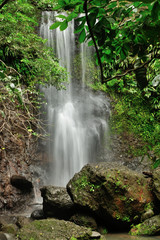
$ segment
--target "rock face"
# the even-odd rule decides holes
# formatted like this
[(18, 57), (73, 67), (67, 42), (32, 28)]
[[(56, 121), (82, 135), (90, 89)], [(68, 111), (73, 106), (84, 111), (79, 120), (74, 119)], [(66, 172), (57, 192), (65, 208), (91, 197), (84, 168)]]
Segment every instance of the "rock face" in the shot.
[(153, 172), (153, 189), (155, 194), (159, 201), (160, 201), (160, 167), (156, 168)]
[(43, 206), (44, 216), (47, 217), (55, 217), (59, 219), (62, 219), (67, 220), (73, 215), (75, 208), (74, 210), (74, 205), (70, 197), (67, 192), (66, 188), (60, 187), (48, 186), (44, 186), (46, 187), (41, 188), (41, 194), (43, 198)]
[(133, 223), (135, 220), (139, 220), (142, 215), (147, 210), (152, 208), (153, 201), (153, 197), (150, 188), (149, 179), (144, 178), (143, 175), (130, 170), (126, 167), (121, 165), (108, 163), (104, 163), (94, 164), (90, 164), (86, 165), (83, 169), (72, 178), (67, 185), (67, 189), (74, 203), (78, 206), (90, 211), (100, 218), (103, 221), (110, 224), (112, 221), (120, 223), (120, 222), (125, 225)]
[(71, 240), (78, 239), (83, 240), (81, 239), (87, 240), (92, 239), (92, 232), (89, 228), (81, 227), (71, 222), (69, 222), (62, 220), (51, 219), (47, 219), (45, 220), (36, 220), (29, 224), (24, 226), (18, 233), (18, 239), (21, 240), (26, 240), (30, 239), (39, 240), (56, 240)]
[(130, 232), (131, 235), (150, 235), (148, 236), (156, 235), (160, 234), (160, 215), (159, 215), (152, 217), (144, 221), (144, 222), (133, 227)]
[[(6, 98), (5, 102), (1, 101), (0, 106), (1, 111), (4, 112), (5, 118), (3, 118), (1, 114), (0, 119), (0, 129), (1, 127), (0, 136), (0, 147), (1, 145), (0, 152), (0, 211), (9, 211), (20, 210), (24, 209), (27, 204), (33, 200), (33, 196), (29, 192), (25, 193), (20, 190), (12, 185), (10, 180), (11, 176), (16, 175), (22, 175), (26, 177), (26, 179), (31, 179), (31, 175), (30, 171), (29, 166), (34, 158), (36, 149), (36, 143), (35, 139), (23, 130), (25, 122), (28, 126), (26, 119), (25, 112), (16, 107), (18, 105), (18, 101), (17, 103), (6, 102), (8, 101)], [(25, 116), (21, 118), (21, 122), (19, 116)]]

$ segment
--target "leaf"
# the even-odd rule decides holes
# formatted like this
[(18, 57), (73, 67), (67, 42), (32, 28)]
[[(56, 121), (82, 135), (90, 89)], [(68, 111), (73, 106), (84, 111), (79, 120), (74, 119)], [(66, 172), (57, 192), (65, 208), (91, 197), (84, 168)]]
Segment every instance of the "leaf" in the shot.
[(85, 29), (83, 29), (80, 34), (79, 37), (79, 41), (80, 43), (84, 42), (84, 41), (86, 37)]
[(111, 23), (115, 23), (116, 21), (113, 19), (115, 18), (107, 17), (108, 22), (111, 24)]
[(92, 40), (88, 42), (88, 46), (93, 46), (94, 45), (93, 40)]
[(65, 3), (65, 1), (63, 0), (58, 0), (58, 4), (60, 5), (64, 5)]
[(52, 30), (55, 29), (61, 25), (61, 22), (56, 22), (50, 26), (51, 31)]
[(68, 18), (64, 15), (61, 14), (54, 17), (64, 19)]
[(112, 54), (111, 53), (111, 50), (109, 49), (105, 49), (103, 52), (108, 55)]
[(126, 57), (128, 53), (127, 49), (123, 48), (122, 48), (120, 52), (121, 59), (124, 60)]
[(0, 111), (2, 115), (2, 117), (6, 118), (5, 117), (4, 111), (0, 110)]
[(110, 9), (111, 7), (111, 9), (117, 6), (117, 1), (113, 2), (112, 2), (106, 7)]
[(61, 23), (60, 29), (61, 31), (65, 30), (68, 26), (68, 23), (65, 19), (65, 21)]
[(106, 0), (93, 0), (92, 3), (94, 5), (98, 6), (102, 6), (104, 3), (105, 5), (110, 1)]
[(5, 17), (4, 16), (3, 14), (0, 14), (0, 18), (1, 20)]
[(85, 21), (83, 20), (81, 24), (76, 28), (75, 33), (78, 33), (82, 31), (84, 27)]
[(32, 129), (28, 129), (28, 132), (32, 132), (33, 130)]
[(135, 43), (138, 44), (143, 44), (143, 45), (147, 43), (147, 40), (144, 34), (143, 35), (141, 34), (137, 34), (135, 39)]
[(153, 19), (154, 20), (158, 20), (158, 18), (160, 14), (160, 5), (158, 1), (156, 1), (153, 6), (151, 13), (151, 15)]
[(97, 34), (98, 40), (98, 46), (103, 46), (104, 43), (106, 39), (105, 31), (103, 29), (101, 36), (100, 34), (99, 38)]
[(107, 82), (107, 85), (110, 87), (112, 87), (119, 82), (118, 81), (116, 78), (113, 79)]
[(68, 21), (72, 21), (72, 19), (76, 18), (78, 15), (78, 13), (72, 12), (72, 13), (68, 15), (67, 20)]
[(0, 71), (0, 78), (5, 78), (5, 74), (2, 72), (4, 71)]
[(88, 17), (91, 27), (93, 27), (96, 21), (97, 14), (93, 13), (91, 13), (91, 15), (90, 13)]
[(154, 162), (153, 167), (154, 169), (158, 167), (160, 164), (160, 159), (158, 159)]

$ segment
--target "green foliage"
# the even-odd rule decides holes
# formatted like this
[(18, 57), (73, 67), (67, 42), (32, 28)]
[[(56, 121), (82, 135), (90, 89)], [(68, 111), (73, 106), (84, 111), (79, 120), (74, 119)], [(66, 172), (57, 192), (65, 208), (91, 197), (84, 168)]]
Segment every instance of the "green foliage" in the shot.
[(54, 0), (32, 0), (32, 3), (35, 5), (40, 9), (44, 11), (47, 10), (52, 10), (54, 6), (55, 7), (56, 6), (58, 1), (56, 0), (52, 1)]
[[(38, 83), (47, 82), (51, 83), (55, 85), (59, 88), (61, 87), (61, 82), (66, 81), (66, 73), (64, 69), (60, 67), (52, 52), (49, 48), (45, 47), (45, 41), (40, 38), (35, 32), (35, 28), (38, 26), (37, 19), (36, 8), (31, 4), (27, 1), (19, 0), (15, 2), (10, 2), (1, 10), (0, 17), (1, 24), (0, 25), (0, 33), (1, 37), (0, 42), (0, 59), (4, 62), (9, 66), (14, 68), (19, 74), (22, 77), (18, 79), (28, 86), (33, 86)], [(0, 66), (1, 70), (6, 70), (3, 64)]]
[(135, 236), (141, 236), (139, 235), (143, 236), (147, 235), (150, 236), (155, 235), (155, 233), (157, 229), (155, 225), (154, 224), (151, 226), (147, 224), (143, 223), (139, 224), (134, 226), (133, 227), (129, 233), (130, 235)]
[[(160, 28), (159, 30), (160, 22), (159, 15), (160, 11), (159, 2), (155, 1), (151, 4), (152, 1), (133, 1), (133, 4), (126, 1), (115, 2), (107, 0), (105, 1), (100, 1), (92, 0), (88, 2), (88, 20), (92, 30), (92, 35), (89, 28), (86, 15), (82, 16), (78, 14), (84, 13), (84, 1), (75, 0), (73, 1), (69, 0), (63, 1), (59, 0), (56, 9), (72, 10), (68, 14), (68, 16), (60, 16), (61, 20), (53, 24), (51, 28), (60, 27), (60, 30), (64, 30), (67, 26), (69, 21), (75, 18), (78, 24), (75, 32), (79, 34), (79, 42), (81, 43), (86, 40), (91, 39), (89, 42), (90, 47), (93, 43), (91, 36), (93, 35), (99, 48), (100, 57), (104, 65), (104, 74), (105, 78), (109, 78), (117, 73), (119, 74), (123, 72), (128, 68), (131, 68), (134, 72), (134, 65), (139, 58), (140, 64), (147, 63), (147, 61), (151, 61), (159, 57), (159, 50)], [(148, 83), (141, 84), (141, 79), (137, 79), (139, 87), (143, 89)]]
[[(11, 139), (14, 137), (15, 141), (18, 141), (21, 136), (13, 133), (11, 129), (14, 121), (19, 132), (23, 131), (23, 136), (29, 136), (42, 137), (46, 136), (46, 133), (42, 123), (39, 119), (38, 112), (43, 102), (43, 97), (37, 87), (41, 84), (45, 85), (47, 84), (51, 84), (60, 89), (64, 87), (62, 83), (67, 81), (67, 74), (65, 69), (59, 66), (59, 63), (53, 54), (53, 50), (46, 47), (46, 40), (41, 39), (37, 34), (36, 30), (38, 26), (37, 20), (39, 19), (41, 13), (30, 1), (24, 0), (18, 0), (16, 1), (9, 1), (0, 11), (0, 82), (1, 80), (0, 86), (1, 90), (0, 99), (1, 111), (0, 113), (2, 120), (1, 132), (5, 131), (9, 133), (7, 137)], [(12, 121), (10, 121), (10, 109), (12, 109)], [(43, 5), (44, 1), (43, 0), (38, 2)], [(45, 2), (50, 2), (46, 0)], [(5, 152), (5, 145), (4, 150)]]
[[(145, 155), (149, 155), (154, 153), (156, 157), (153, 160), (153, 167), (156, 168), (160, 163), (160, 146), (159, 142), (160, 130), (159, 119), (160, 121), (159, 115), (159, 111), (156, 110), (150, 100), (145, 95), (145, 91), (143, 98), (141, 92), (134, 83), (136, 82), (132, 78), (126, 82), (124, 77), (124, 79), (119, 80), (113, 79), (108, 85), (106, 89), (106, 85), (102, 85), (98, 84), (94, 85), (94, 89), (104, 91), (109, 93), (111, 97), (113, 107), (114, 107), (110, 122), (113, 130), (117, 133), (125, 135), (131, 135), (134, 140), (137, 139), (139, 140), (134, 141), (139, 143), (134, 146), (134, 142), (131, 142), (132, 146), (130, 154), (141, 156)], [(123, 82), (123, 87), (121, 87), (120, 82)], [(128, 144), (129, 147), (129, 141)]]

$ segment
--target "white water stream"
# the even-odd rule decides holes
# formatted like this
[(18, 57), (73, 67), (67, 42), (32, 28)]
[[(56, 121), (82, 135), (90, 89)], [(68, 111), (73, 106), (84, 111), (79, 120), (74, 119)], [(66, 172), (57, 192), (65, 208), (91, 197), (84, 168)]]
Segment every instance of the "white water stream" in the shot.
[[(92, 50), (89, 50), (85, 44), (80, 47), (79, 48), (81, 59), (81, 67), (78, 63), (76, 67), (74, 64), (74, 60), (77, 50), (74, 32), (74, 21), (72, 21), (68, 28), (64, 31), (60, 31), (59, 29), (51, 30), (49, 28), (53, 22), (54, 16), (54, 12), (43, 12), (40, 29), (40, 34), (44, 39), (48, 39), (47, 45), (52, 47), (60, 63), (60, 65), (65, 67), (69, 73), (69, 79), (70, 83), (67, 87), (67, 90), (57, 90), (52, 86), (44, 88), (43, 90), (45, 94), (47, 102), (48, 126), (48, 130), (50, 134), (50, 144), (48, 144), (47, 151), (50, 163), (50, 183), (59, 186), (65, 186), (75, 173), (79, 171), (87, 163), (95, 161), (99, 158), (103, 161), (103, 156), (102, 152), (107, 140), (107, 130), (108, 128), (106, 120), (109, 115), (109, 109), (106, 97), (101, 94), (95, 94), (86, 88), (84, 83), (86, 75), (86, 58), (90, 56)], [(73, 76), (73, 72), (77, 73), (77, 78)], [(78, 83), (77, 79), (81, 80)]]

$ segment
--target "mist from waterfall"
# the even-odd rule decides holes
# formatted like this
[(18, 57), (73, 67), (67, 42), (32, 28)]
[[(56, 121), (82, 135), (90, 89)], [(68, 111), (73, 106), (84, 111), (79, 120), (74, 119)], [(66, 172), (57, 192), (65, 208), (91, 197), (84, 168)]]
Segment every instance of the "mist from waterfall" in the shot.
[(48, 131), (50, 135), (50, 142), (47, 147), (47, 152), (49, 157), (50, 167), (50, 183), (57, 186), (65, 186), (75, 173), (79, 171), (86, 163), (97, 161), (98, 158), (102, 158), (102, 154), (100, 154), (106, 143), (108, 126), (106, 120), (109, 114), (109, 109), (107, 100), (103, 94), (95, 94), (90, 90), (85, 87), (86, 70), (86, 59), (92, 55), (92, 49), (85, 44), (81, 45), (78, 50), (81, 57), (81, 65), (75, 65), (75, 58), (77, 50), (74, 31), (74, 21), (71, 22), (65, 31), (60, 31), (59, 29), (51, 30), (49, 29), (55, 17), (56, 13), (50, 12), (43, 12), (40, 29), (40, 34), (44, 39), (48, 39), (48, 46), (52, 47), (58, 59), (61, 66), (64, 66), (69, 74), (69, 80), (70, 82), (66, 90), (56, 90), (54, 86), (47, 87), (43, 89), (46, 98), (47, 104), (46, 110), (48, 115)]

